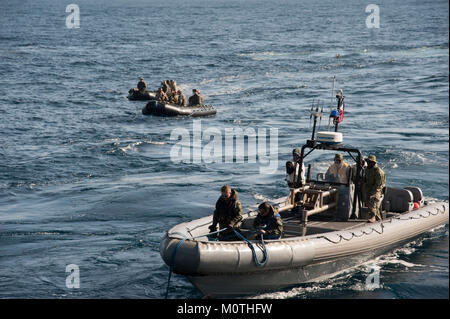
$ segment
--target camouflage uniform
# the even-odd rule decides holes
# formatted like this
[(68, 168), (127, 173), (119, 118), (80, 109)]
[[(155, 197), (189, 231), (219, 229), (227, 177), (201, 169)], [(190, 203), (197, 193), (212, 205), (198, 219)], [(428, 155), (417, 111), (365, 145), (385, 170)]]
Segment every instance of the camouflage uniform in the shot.
[(181, 106), (186, 106), (186, 98), (184, 94), (182, 93), (180, 94), (178, 94), (178, 104)]
[(163, 90), (163, 91), (166, 95), (170, 95), (171, 93), (171, 89), (167, 82), (166, 81), (162, 81), (164, 82), (161, 82), (161, 87)]
[(167, 98), (166, 94), (163, 92), (159, 93), (159, 91), (156, 95), (156, 98), (158, 102), (167, 102), (168, 99)]
[(177, 106), (178, 102), (178, 96), (176, 93), (174, 94), (170, 97), (169, 98), (169, 102), (173, 104), (176, 104)]
[(378, 220), (382, 219), (379, 211), (379, 207), (382, 193), (385, 186), (385, 175), (383, 170), (375, 164), (375, 166), (371, 168), (366, 169), (363, 181), (365, 185), (365, 188), (367, 195), (366, 203), (365, 203), (369, 210), (369, 219), (374, 217)]
[(141, 93), (144, 93), (145, 92), (147, 88), (147, 85), (142, 79), (139, 83), (138, 81), (137, 88)]
[(169, 85), (170, 87), (172, 92), (175, 94), (177, 93), (178, 89), (175, 81), (171, 80), (169, 81)]
[[(258, 230), (262, 229), (266, 232), (263, 236), (264, 239), (279, 239), (283, 231), (283, 226), (282, 222), (281, 217), (278, 213), (275, 213), (273, 208), (271, 205), (271, 211), (268, 215), (264, 216), (258, 214), (254, 221), (253, 226)], [(259, 232), (255, 237), (260, 238)]]
[(238, 199), (238, 193), (232, 188), (230, 198), (226, 199), (221, 196), (216, 203), (216, 208), (214, 212), (213, 219), (213, 223), (210, 227), (210, 230), (213, 230), (219, 223), (219, 229), (228, 228), (227, 230), (223, 231), (218, 234), (219, 239), (224, 240), (235, 240), (236, 238), (233, 228), (238, 230), (241, 225), (243, 217), (242, 214), (242, 208), (241, 204)]
[(195, 94), (190, 97), (189, 98), (189, 106), (202, 105), (203, 105), (203, 98), (199, 95), (198, 95)]
[(171, 97), (173, 94), (172, 90), (171, 90), (170, 86), (167, 85), (166, 88), (167, 88), (166, 91), (163, 90), (167, 97)]

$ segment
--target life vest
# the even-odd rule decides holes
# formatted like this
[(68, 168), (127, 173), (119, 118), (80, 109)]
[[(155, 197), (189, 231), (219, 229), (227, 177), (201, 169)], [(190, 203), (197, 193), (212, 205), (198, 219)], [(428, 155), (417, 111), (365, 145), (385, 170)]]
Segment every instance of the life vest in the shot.
[[(288, 183), (292, 183), (298, 180), (299, 172), (299, 164), (292, 161), (288, 161), (286, 164), (287, 173), (286, 180)], [(302, 166), (302, 171), (301, 180), (302, 184), (305, 184), (305, 172), (304, 163)]]
[(334, 182), (337, 182), (345, 184), (349, 181), (348, 180), (347, 174), (349, 166), (347, 163), (343, 162), (339, 166), (333, 163), (329, 168), (327, 172), (327, 175), (329, 175), (334, 178)]

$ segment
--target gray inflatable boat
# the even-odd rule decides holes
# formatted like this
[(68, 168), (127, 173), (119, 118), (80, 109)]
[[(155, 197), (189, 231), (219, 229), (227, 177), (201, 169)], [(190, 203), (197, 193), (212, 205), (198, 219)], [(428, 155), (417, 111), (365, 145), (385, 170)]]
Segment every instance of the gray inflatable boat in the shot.
[(157, 101), (150, 101), (143, 107), (142, 112), (145, 115), (168, 116), (187, 116), (196, 117), (216, 115), (217, 111), (215, 107), (210, 105), (184, 106), (166, 103), (162, 103)]
[[(409, 242), (421, 235), (442, 225), (449, 224), (449, 202), (425, 200), (420, 188), (416, 187), (394, 188), (386, 187), (380, 209), (382, 220), (368, 224), (368, 208), (364, 206), (365, 188), (359, 182), (364, 170), (362, 153), (357, 149), (341, 146), (342, 139), (337, 143), (329, 143), (329, 135), (339, 135), (331, 132), (327, 134), (327, 140), (315, 140), (313, 131), (313, 138), (302, 147), (300, 165), (311, 152), (324, 151), (340, 152), (356, 161), (348, 171), (348, 182), (344, 184), (323, 180), (323, 174), (317, 174), (316, 179), (311, 179), (311, 165), (308, 165), (306, 180), (301, 179), (302, 171), (289, 190), (289, 195), (271, 202), (282, 218), (284, 233), (280, 239), (272, 240), (251, 240), (217, 241), (210, 237), (208, 227), (212, 222), (212, 215), (177, 225), (168, 230), (160, 244), (160, 253), (164, 261), (176, 273), (184, 275), (206, 296), (223, 297), (250, 295), (287, 288), (303, 283), (322, 280), (331, 277), (344, 270), (360, 265)], [(252, 227), (257, 212), (255, 207), (245, 211), (241, 232), (243, 236), (249, 238), (255, 231)]]
[[(170, 229), (164, 237), (160, 245), (160, 252), (165, 263), (172, 266), (175, 273), (185, 275), (205, 296), (218, 297), (227, 297), (257, 294), (281, 289), (312, 281), (318, 281), (331, 277), (345, 269), (352, 268), (413, 240), (418, 236), (443, 224), (448, 224), (449, 214), (449, 204), (442, 202), (430, 203), (425, 202), (418, 210), (399, 212), (393, 210), (385, 213), (385, 218), (379, 222), (370, 225), (364, 219), (357, 219), (344, 221), (317, 219), (310, 221), (305, 236), (301, 236), (304, 228), (299, 217), (292, 213), (283, 214), (284, 233), (282, 239), (265, 241), (265, 248), (263, 252), (260, 241), (253, 241), (256, 258), (260, 261), (264, 260), (264, 252), (268, 261), (262, 267), (258, 267), (253, 256), (253, 252), (245, 241), (212, 241), (205, 235), (209, 232), (208, 227), (212, 222), (212, 216), (180, 224)], [(251, 230), (252, 222), (256, 215), (256, 210), (244, 213), (243, 234)], [(282, 197), (276, 207), (282, 210), (287, 207)]]
[(132, 101), (141, 100), (155, 100), (156, 98), (156, 92), (152, 91), (147, 91), (143, 92), (143, 93), (134, 88), (132, 88), (131, 90), (130, 88), (127, 98)]

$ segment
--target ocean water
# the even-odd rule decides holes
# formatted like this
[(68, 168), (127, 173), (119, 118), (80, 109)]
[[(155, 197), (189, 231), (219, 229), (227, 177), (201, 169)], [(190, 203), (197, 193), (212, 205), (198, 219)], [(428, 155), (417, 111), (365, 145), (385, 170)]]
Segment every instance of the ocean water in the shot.
[[(428, 198), (449, 201), (449, 9), (447, 1), (379, 1), (380, 28), (366, 27), (366, 3), (354, 0), (340, 4), (330, 0), (318, 1), (249, 1), (227, 0), (157, 1), (129, 0), (96, 1), (2, 0), (0, 8), (0, 298), (164, 298), (169, 270), (159, 255), (159, 244), (164, 232), (177, 223), (211, 214), (223, 184), (229, 184), (238, 191), (243, 207), (287, 195), (284, 165), (294, 147), (300, 147), (311, 135), (309, 111), (313, 99), (328, 110), (333, 76), (346, 97), (345, 117), (340, 127), (346, 144), (360, 148), (364, 155), (375, 154), (391, 186), (419, 185)], [(448, 298), (449, 277), (448, 225), (433, 230), (410, 243), (376, 259), (324, 282), (304, 285), (252, 298)], [(259, 169), (267, 165), (260, 157), (254, 162), (234, 163), (195, 161), (180, 164), (171, 152), (179, 145), (173, 134), (184, 130), (192, 135), (195, 125), (224, 134), (227, 129), (278, 130), (274, 174), (262, 174)], [(206, 103), (217, 106), (218, 115), (193, 122), (192, 118), (164, 118), (141, 115), (141, 109), (146, 103), (126, 100), (128, 91), (142, 75), (150, 88), (156, 88), (162, 79), (174, 79), (188, 96), (193, 88), (200, 89)], [(201, 298), (201, 294), (183, 276), (173, 275), (169, 298)], [(80, 28), (66, 27), (66, 5), (76, 3), (80, 10)], [(66, 267), (72, 264), (79, 266), (80, 288), (66, 288)], [(365, 283), (370, 267), (379, 267), (380, 286), (369, 290)], [(327, 116), (320, 123), (322, 129), (327, 127)], [(332, 158), (317, 159), (324, 165)]]

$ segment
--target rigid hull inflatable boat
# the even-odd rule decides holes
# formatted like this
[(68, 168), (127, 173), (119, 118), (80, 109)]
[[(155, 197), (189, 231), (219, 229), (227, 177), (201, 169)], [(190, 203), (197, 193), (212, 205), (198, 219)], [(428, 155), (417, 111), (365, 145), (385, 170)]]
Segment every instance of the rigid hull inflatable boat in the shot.
[[(419, 187), (395, 188), (387, 187), (381, 206), (382, 220), (374, 223), (367, 223), (368, 212), (363, 203), (364, 189), (359, 183), (357, 178), (350, 178), (347, 184), (334, 183), (322, 180), (313, 180), (308, 176), (305, 184), (299, 187), (290, 188), (289, 196), (270, 202), (282, 216), (284, 232), (281, 238), (276, 240), (250, 241), (253, 248), (245, 241), (215, 241), (210, 239), (208, 226), (212, 225), (212, 215), (177, 225), (166, 233), (160, 245), (160, 252), (163, 259), (176, 273), (185, 275), (204, 295), (215, 297), (236, 296), (253, 294), (282, 289), (302, 283), (322, 280), (346, 269), (359, 265), (408, 242), (420, 235), (448, 222), (449, 216), (449, 206), (447, 202), (438, 202), (426, 201)], [(334, 152), (357, 153), (356, 162), (362, 159), (361, 153), (356, 149), (310, 141), (302, 149), (302, 156), (306, 157), (305, 151), (309, 147), (313, 150), (330, 150)], [(242, 235), (250, 234), (257, 212), (256, 208), (246, 210), (241, 228)]]
[(162, 103), (157, 101), (150, 101), (143, 107), (142, 112), (145, 115), (170, 116), (190, 116), (194, 117), (207, 116), (215, 115), (217, 111), (216, 108), (210, 105), (194, 106), (183, 106), (166, 103)]
[[(176, 225), (167, 231), (160, 244), (160, 255), (173, 272), (184, 275), (206, 296), (223, 297), (250, 295), (287, 288), (303, 283), (323, 280), (347, 269), (360, 265), (409, 242), (424, 233), (449, 222), (449, 202), (425, 200), (420, 188), (411, 186), (403, 188), (386, 187), (379, 209), (382, 219), (373, 223), (368, 223), (368, 208), (364, 205), (367, 194), (361, 179), (365, 170), (363, 157), (359, 149), (343, 146), (343, 135), (337, 131), (337, 120), (334, 132), (318, 132), (315, 140), (316, 119), (323, 114), (317, 110), (311, 113), (314, 123), (312, 138), (303, 145), (299, 162), (300, 172), (290, 185), (288, 196), (269, 202), (280, 213), (283, 223), (283, 233), (281, 239), (263, 240), (247, 240), (255, 231), (252, 227), (257, 214), (256, 206), (244, 212), (241, 230), (242, 240), (228, 241), (216, 241), (208, 228), (212, 223), (213, 215)], [(349, 166), (346, 184), (325, 179), (319, 164), (318, 175), (312, 175), (313, 160), (308, 164), (306, 178), (302, 178), (303, 162), (312, 152), (342, 154), (355, 161)]]
[(155, 100), (156, 98), (156, 92), (150, 91), (146, 91), (143, 93), (142, 93), (136, 89), (130, 89), (127, 97), (128, 99), (133, 101), (138, 100)]
[[(268, 260), (263, 267), (258, 267), (252, 251), (246, 242), (240, 241), (223, 242), (219, 241), (210, 241), (206, 235), (209, 231), (208, 227), (212, 222), (212, 216), (177, 225), (169, 230), (160, 244), (160, 250), (163, 260), (172, 267), (174, 272), (186, 276), (204, 295), (214, 297), (226, 297), (248, 295), (277, 290), (308, 282), (326, 279), (344, 270), (361, 264), (387, 252), (412, 240), (419, 235), (448, 222), (448, 203), (425, 203), (420, 209), (402, 213), (388, 212), (383, 221), (368, 225), (365, 220), (336, 221), (317, 218), (308, 222), (307, 236), (302, 236), (303, 227), (300, 218), (288, 212), (282, 215), (284, 226), (284, 234), (282, 239), (265, 241), (265, 253)], [(257, 211), (251, 211), (244, 214), (243, 232), (250, 227)], [(259, 261), (265, 259), (259, 241), (254, 241), (256, 257)], [(291, 205), (285, 203), (286, 198), (281, 198), (274, 206), (281, 210), (286, 209)]]

